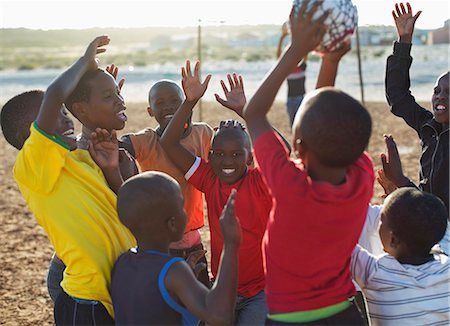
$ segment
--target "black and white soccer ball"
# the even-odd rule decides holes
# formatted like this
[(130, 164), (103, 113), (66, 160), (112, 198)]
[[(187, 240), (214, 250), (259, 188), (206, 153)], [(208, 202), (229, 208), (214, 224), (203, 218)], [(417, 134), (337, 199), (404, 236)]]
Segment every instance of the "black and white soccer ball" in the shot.
[[(324, 36), (322, 42), (316, 50), (318, 52), (324, 53), (332, 51), (340, 47), (345, 42), (349, 40), (357, 28), (358, 22), (358, 15), (356, 6), (354, 6), (351, 0), (324, 0), (313, 17), (314, 20), (322, 16), (327, 10), (332, 9), (332, 11), (325, 21), (325, 23), (328, 27), (327, 31)], [(294, 0), (293, 2), (295, 13), (297, 13), (305, 0)], [(308, 3), (307, 11), (309, 11), (316, 2), (316, 0), (310, 0)]]

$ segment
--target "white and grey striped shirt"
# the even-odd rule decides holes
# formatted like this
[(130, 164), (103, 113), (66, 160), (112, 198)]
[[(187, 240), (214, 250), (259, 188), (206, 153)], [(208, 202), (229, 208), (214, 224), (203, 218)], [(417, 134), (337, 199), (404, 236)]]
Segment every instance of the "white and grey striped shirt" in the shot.
[(352, 255), (351, 271), (354, 279), (362, 289), (367, 301), (372, 325), (450, 325), (450, 262), (448, 257), (444, 255), (435, 255), (433, 260), (421, 265), (414, 265), (402, 264), (392, 256), (387, 254), (376, 257), (358, 245)]

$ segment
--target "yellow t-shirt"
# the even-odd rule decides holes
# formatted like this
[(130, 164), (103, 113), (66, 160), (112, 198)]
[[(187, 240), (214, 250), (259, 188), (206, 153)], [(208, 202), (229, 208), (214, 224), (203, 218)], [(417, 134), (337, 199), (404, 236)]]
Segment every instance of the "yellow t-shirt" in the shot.
[[(148, 128), (137, 133), (129, 135), (135, 152), (135, 157), (140, 167), (141, 171), (157, 171), (166, 173), (174, 178), (179, 184), (184, 197), (184, 207), (186, 211), (188, 219), (185, 232), (201, 228), (204, 224), (203, 194), (187, 182), (183, 174), (172, 162), (160, 144), (160, 138), (155, 130)], [(207, 160), (214, 131), (207, 123), (193, 123), (190, 134), (179, 142), (188, 150), (195, 155)]]
[(119, 255), (136, 245), (136, 240), (129, 230), (120, 222), (116, 210), (116, 195), (109, 187), (101, 170), (92, 159), (88, 151), (79, 149), (71, 152), (67, 146), (59, 137), (46, 134), (34, 123), (31, 128), (31, 133), (17, 157), (13, 172), (22, 194), (38, 222), (45, 230), (58, 255), (66, 266), (61, 287), (71, 296), (84, 299), (101, 301), (111, 316), (114, 316), (109, 290), (112, 267)]

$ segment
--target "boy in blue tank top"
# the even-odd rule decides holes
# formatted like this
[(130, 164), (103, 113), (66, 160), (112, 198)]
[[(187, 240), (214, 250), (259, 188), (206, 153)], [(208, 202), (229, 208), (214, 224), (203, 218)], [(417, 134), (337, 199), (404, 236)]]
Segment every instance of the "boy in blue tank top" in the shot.
[(163, 172), (145, 172), (127, 180), (118, 191), (117, 209), (121, 222), (128, 227), (136, 238), (138, 246), (121, 255), (116, 262), (113, 270), (110, 291), (117, 325), (134, 325), (138, 324), (157, 325), (196, 325), (201, 320), (208, 324), (232, 324), (237, 285), (238, 254), (241, 238), (240, 225), (234, 213), (234, 206), (236, 191), (232, 192), (224, 209), (220, 220), (224, 239), (224, 245), (219, 274), (214, 287), (210, 290), (196, 279), (191, 267), (182, 258), (169, 256), (169, 244), (182, 238), (186, 223), (186, 213), (183, 207), (184, 201), (179, 185), (173, 178)]

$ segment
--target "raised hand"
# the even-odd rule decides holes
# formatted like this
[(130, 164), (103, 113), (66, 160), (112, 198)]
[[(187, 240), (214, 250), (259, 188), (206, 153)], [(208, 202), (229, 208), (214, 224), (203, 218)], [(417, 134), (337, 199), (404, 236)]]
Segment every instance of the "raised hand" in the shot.
[(383, 152), (380, 156), (383, 170), (385, 175), (396, 187), (401, 187), (411, 182), (403, 173), (402, 166), (396, 143), (391, 135), (384, 135), (384, 139), (387, 149), (387, 155)]
[(381, 198), (385, 198), (391, 193), (397, 189), (397, 187), (392, 181), (387, 178), (383, 169), (379, 169), (378, 171), (377, 169), (377, 175), (376, 180), (382, 187), (385, 193), (380, 196)]
[(105, 35), (103, 35), (95, 38), (89, 45), (85, 52), (84, 57), (88, 62), (90, 70), (91, 69), (96, 69), (98, 66), (98, 59), (96, 59), (96, 55), (105, 52), (106, 50), (107, 49), (103, 48), (105, 45), (109, 44), (110, 40), (109, 36)]
[(324, 53), (322, 55), (322, 59), (337, 63), (341, 60), (341, 58), (351, 50), (351, 41), (349, 40), (341, 44), (341, 46), (333, 51)]
[[(112, 75), (115, 80), (117, 81), (118, 69), (118, 67), (113, 64), (110, 65), (112, 66), (107, 66), (105, 70)], [(125, 80), (123, 77), (118, 83), (119, 90), (121, 90), (123, 85), (125, 81)]]
[(418, 18), (423, 11), (419, 11), (414, 15), (412, 15), (412, 9), (410, 3), (406, 3), (406, 10), (403, 3), (397, 4), (396, 2), (395, 6), (395, 10), (392, 11), (392, 15), (394, 19), (399, 37), (399, 41), (403, 43), (412, 43), (412, 37), (415, 23)]
[(229, 109), (237, 113), (242, 118), (242, 112), (244, 107), (246, 103), (246, 98), (244, 90), (243, 79), (241, 75), (237, 76), (234, 72), (233, 75), (227, 74), (227, 78), (229, 83), (230, 88), (229, 91), (223, 80), (220, 81), (223, 91), (224, 91), (225, 99), (222, 99), (218, 94), (214, 94), (216, 99), (220, 104)]
[(92, 158), (95, 162), (102, 170), (107, 169), (114, 169), (118, 168), (119, 164), (119, 154), (118, 141), (116, 136), (116, 132), (114, 129), (110, 134), (106, 129), (97, 128), (91, 135), (88, 149), (90, 154)]
[(219, 219), (221, 226), (224, 242), (225, 245), (235, 245), (239, 246), (241, 242), (242, 235), (241, 234), (241, 229), (240, 224), (238, 219), (235, 215), (235, 211), (234, 210), (237, 191), (233, 189), (223, 210), (220, 219)]
[(309, 1), (305, 0), (300, 8), (298, 13), (296, 15), (293, 5), (290, 15), (291, 39), (291, 48), (295, 51), (302, 54), (299, 58), (299, 61), (303, 55), (315, 49), (320, 44), (327, 29), (327, 27), (324, 23), (329, 14), (329, 10), (317, 19), (313, 21), (313, 17), (319, 6), (321, 5), (322, 1), (316, 1), (310, 11), (306, 12)]
[(186, 67), (182, 67), (182, 72), (181, 70), (182, 78), (182, 85), (186, 98), (186, 100), (190, 102), (194, 101), (198, 101), (204, 94), (208, 86), (208, 84), (211, 78), (211, 74), (208, 74), (203, 83), (200, 80), (199, 69), (200, 71), (200, 62), (197, 61), (194, 68), (194, 74), (192, 75), (190, 60), (186, 60)]
[(190, 253), (186, 260), (186, 261), (193, 271), (195, 276), (198, 277), (199, 273), (207, 267), (205, 263), (198, 263), (198, 261), (204, 257), (206, 253), (206, 250), (197, 250), (191, 253)]

